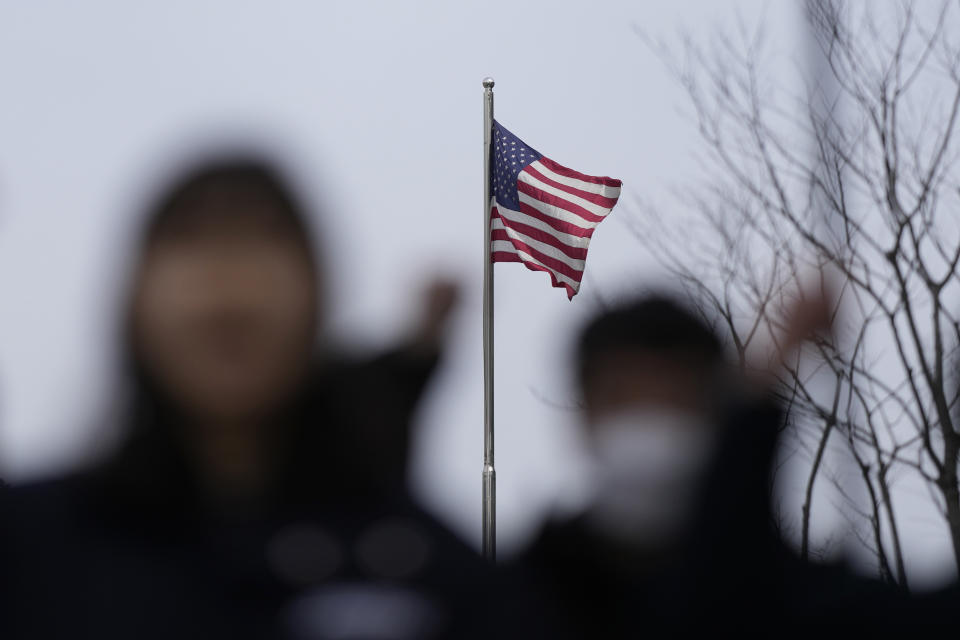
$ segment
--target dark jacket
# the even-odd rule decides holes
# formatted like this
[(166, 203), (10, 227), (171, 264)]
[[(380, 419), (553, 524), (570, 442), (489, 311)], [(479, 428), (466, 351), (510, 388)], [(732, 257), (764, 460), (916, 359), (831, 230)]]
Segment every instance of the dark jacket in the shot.
[(7, 491), (0, 501), (0, 638), (178, 638), (471, 637), (485, 633), (494, 622), (487, 600), (497, 592), (489, 568), (470, 550), (407, 498), (403, 485), (409, 417), (434, 365), (434, 359), (418, 359), (399, 351), (370, 362), (333, 364), (313, 377), (297, 414), (305, 420), (291, 441), (279, 492), (253, 512), (212, 511), (200, 501), (190, 470), (170, 439), (148, 429), (138, 435), (113, 459), (90, 471)]
[(719, 414), (720, 444), (703, 484), (696, 519), (671, 561), (659, 570), (633, 569), (640, 561), (629, 548), (620, 548), (595, 534), (582, 517), (548, 524), (521, 561), (545, 593), (552, 612), (568, 630), (568, 638), (634, 638), (643, 634), (658, 637), (702, 630), (768, 634), (773, 630), (851, 626), (859, 630), (876, 629), (884, 632), (946, 622), (951, 601), (960, 604), (949, 592), (913, 598), (889, 585), (859, 576), (842, 566), (802, 562), (777, 536), (770, 508), (770, 476), (782, 415), (776, 403), (763, 398), (731, 402)]

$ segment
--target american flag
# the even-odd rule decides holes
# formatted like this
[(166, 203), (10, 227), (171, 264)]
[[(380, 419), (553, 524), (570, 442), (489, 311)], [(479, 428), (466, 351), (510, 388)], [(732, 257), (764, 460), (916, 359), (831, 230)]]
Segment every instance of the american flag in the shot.
[(492, 158), (491, 187), (491, 258), (493, 262), (522, 262), (530, 269), (550, 273), (553, 287), (566, 288), (569, 300), (578, 292), (584, 269), (588, 246), (595, 227), (610, 213), (619, 198), (622, 182), (616, 179), (586, 175), (567, 168), (545, 157), (494, 120), (491, 153)]

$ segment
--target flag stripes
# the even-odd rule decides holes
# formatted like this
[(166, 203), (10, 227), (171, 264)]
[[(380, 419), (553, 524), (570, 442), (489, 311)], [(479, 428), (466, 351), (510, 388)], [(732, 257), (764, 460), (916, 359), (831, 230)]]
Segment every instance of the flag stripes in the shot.
[(495, 121), (494, 132), (491, 213), (491, 258), (493, 262), (521, 262), (531, 269), (548, 273), (554, 287), (565, 288), (570, 299), (578, 292), (583, 275), (589, 242), (596, 227), (611, 211), (620, 196), (621, 181), (606, 177), (590, 176), (567, 168), (539, 154)]

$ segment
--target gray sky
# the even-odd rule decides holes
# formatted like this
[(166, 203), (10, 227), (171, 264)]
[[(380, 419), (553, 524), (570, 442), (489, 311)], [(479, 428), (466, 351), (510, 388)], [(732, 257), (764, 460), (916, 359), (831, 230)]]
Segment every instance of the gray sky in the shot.
[[(766, 6), (761, 2), (396, 2), (196, 2), (131, 3), (118, 1), (5, 3), (0, 8), (0, 323), (0, 470), (15, 480), (63, 467), (98, 434), (95, 425), (109, 398), (109, 324), (126, 257), (123, 251), (140, 187), (153, 184), (164, 168), (211, 140), (265, 141), (288, 156), (326, 211), (322, 222), (333, 263), (334, 329), (345, 341), (370, 346), (384, 344), (405, 328), (419, 280), (437, 270), (462, 280), (466, 295), (452, 331), (448, 358), (421, 413), (410, 482), (419, 497), (473, 544), (479, 541), (482, 412), (480, 294), (482, 225), (481, 78), (495, 77), (497, 119), (546, 156), (583, 172), (622, 178), (625, 188), (621, 203), (593, 236), (583, 288), (572, 303), (542, 275), (510, 263), (496, 266), (497, 453), (500, 545), (507, 553), (525, 540), (550, 504), (575, 502), (582, 485), (575, 436), (575, 412), (551, 406), (575, 401), (565, 376), (571, 335), (600, 302), (658, 280), (656, 269), (624, 222), (634, 195), (666, 201), (668, 188), (696, 178), (694, 126), (682, 116), (683, 94), (632, 29), (670, 38), (684, 25), (697, 35), (733, 18), (735, 7), (750, 21)], [(774, 3), (765, 8), (782, 65), (801, 59), (799, 12), (794, 4)], [(922, 544), (930, 565), (943, 561), (943, 546)]]

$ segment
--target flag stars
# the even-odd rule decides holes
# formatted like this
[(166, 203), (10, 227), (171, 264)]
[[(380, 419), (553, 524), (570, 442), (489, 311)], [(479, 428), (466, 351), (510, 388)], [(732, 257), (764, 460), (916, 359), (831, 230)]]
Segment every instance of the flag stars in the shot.
[(493, 152), (493, 163), (491, 181), (491, 187), (497, 200), (502, 206), (515, 210), (519, 210), (519, 196), (517, 186), (519, 174), (531, 163), (540, 159), (540, 154), (526, 145), (498, 123), (494, 122), (493, 136), (491, 145)]

